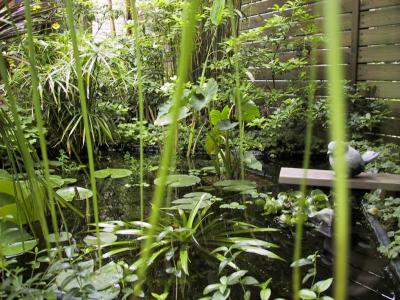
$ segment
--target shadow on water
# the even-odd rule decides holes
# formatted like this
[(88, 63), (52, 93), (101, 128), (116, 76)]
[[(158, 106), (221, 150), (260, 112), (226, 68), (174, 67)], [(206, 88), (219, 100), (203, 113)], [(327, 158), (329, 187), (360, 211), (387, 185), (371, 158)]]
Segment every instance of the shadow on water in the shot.
[[(363, 194), (353, 194), (351, 243), (349, 299), (373, 300), (377, 299), (396, 299), (399, 295), (399, 288), (389, 270), (388, 261), (377, 252), (375, 240), (365, 221), (358, 204)], [(284, 227), (271, 217), (266, 218), (262, 214), (262, 208), (252, 205), (246, 212), (253, 223), (260, 226), (280, 228), (280, 233), (269, 233), (263, 237), (280, 246), (276, 251), (286, 262), (266, 259), (256, 255), (245, 255), (240, 268), (250, 270), (252, 275), (261, 280), (265, 280), (272, 276), (272, 288), (274, 297), (290, 297), (291, 270), (290, 265), (293, 253), (295, 228), (291, 227)], [(139, 178), (133, 173), (133, 179), (109, 180), (98, 180), (100, 220), (138, 220), (140, 215), (139, 208), (139, 190), (137, 185)], [(317, 280), (332, 277), (333, 244), (331, 239), (316, 231), (306, 227), (303, 239), (303, 256), (314, 254), (317, 250), (320, 255), (317, 265)], [(280, 166), (301, 167), (301, 162), (297, 161), (265, 162), (262, 173), (248, 173), (247, 179), (257, 182), (258, 192), (269, 192), (276, 193), (298, 188), (297, 186), (279, 185), (278, 180)], [(200, 297), (205, 286), (218, 280), (218, 273), (201, 260), (191, 262), (191, 269), (195, 270), (192, 275), (196, 278), (195, 284), (189, 283), (187, 288), (194, 297)], [(98, 168), (129, 168), (133, 170), (139, 170), (137, 160), (130, 157), (130, 161), (122, 159), (120, 153), (108, 153), (98, 159)], [(191, 188), (178, 189), (173, 190), (174, 196), (178, 197), (190, 191), (206, 191), (218, 196), (223, 196), (225, 201), (238, 197), (231, 193), (222, 195), (212, 187), (212, 183), (218, 179), (214, 176), (203, 176), (201, 185)], [(146, 216), (149, 212), (152, 193), (152, 184), (159, 157), (153, 156), (145, 159), (145, 182), (149, 184), (145, 189)], [(195, 172), (203, 167), (211, 165), (211, 161), (204, 159), (196, 159), (189, 162), (182, 158), (177, 167), (180, 173)], [(327, 168), (326, 162), (313, 164), (312, 168)], [(310, 287), (309, 283), (303, 287)], [(239, 214), (243, 212), (233, 212)]]

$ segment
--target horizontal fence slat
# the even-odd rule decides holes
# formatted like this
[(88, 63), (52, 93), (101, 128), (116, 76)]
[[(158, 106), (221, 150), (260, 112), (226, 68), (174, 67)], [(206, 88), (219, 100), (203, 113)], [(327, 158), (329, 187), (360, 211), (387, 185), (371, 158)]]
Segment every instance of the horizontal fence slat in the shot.
[[(400, 100), (388, 100), (387, 103), (390, 110), (390, 116), (397, 118), (400, 118)], [(399, 125), (400, 127), (400, 124)]]
[(361, 80), (382, 80), (382, 81), (386, 80), (391, 81), (396, 80), (400, 80), (400, 64), (358, 64), (358, 79)]
[[(375, 89), (375, 93), (374, 95), (379, 98), (381, 98), (400, 99), (400, 81), (395, 82), (391, 82), (387, 81), (386, 82), (382, 81), (381, 82), (377, 81), (367, 81), (366, 83), (370, 88), (374, 88)], [(360, 83), (363, 81), (359, 81)]]
[[(257, 69), (252, 68), (254, 69), (249, 69), (249, 70), (253, 75), (256, 80), (263, 80), (272, 79), (272, 74), (273, 76), (272, 70), (267, 68), (255, 68)], [(301, 71), (299, 70), (292, 70), (294, 71), (286, 72), (283, 74), (275, 74), (275, 79), (298, 79)], [(316, 79), (321, 80), (327, 79), (326, 78), (326, 72), (327, 66), (315, 66), (316, 74)], [(346, 79), (350, 79), (350, 75), (349, 68), (344, 68), (345, 73), (345, 77)], [(304, 71), (308, 72), (310, 67), (304, 67)]]
[(398, 118), (389, 118), (385, 120), (380, 133), (393, 135), (397, 136), (400, 136), (400, 119)]
[(362, 63), (375, 62), (387, 62), (400, 61), (400, 45), (378, 45), (380, 46), (364, 47), (359, 47), (358, 62)]
[[(326, 63), (326, 61), (327, 49), (320, 49), (316, 50), (316, 64), (318, 65), (322, 65)], [(277, 56), (280, 60), (285, 61), (289, 60), (289, 59), (298, 57), (298, 53), (295, 51), (290, 51), (288, 52), (281, 52), (277, 54)], [(347, 64), (349, 63), (350, 55), (350, 49), (348, 48), (342, 48), (343, 60), (344, 63)]]
[[(242, 6), (242, 13), (247, 17), (263, 14), (269, 13), (273, 11), (274, 4), (281, 6), (287, 2), (287, 0), (266, 0), (260, 1), (255, 3)], [(323, 14), (323, 2), (312, 0), (308, 0), (310, 1), (306, 1), (307, 10), (313, 14), (313, 15), (320, 16)], [(351, 1), (345, 1), (341, 3), (341, 13), (352, 12), (352, 5)]]
[(370, 29), (364, 29), (360, 30), (359, 43), (360, 46), (374, 45), (385, 44), (395, 44), (400, 43), (400, 26), (382, 26)]
[[(360, 4), (361, 10), (364, 10), (376, 8), (380, 8), (398, 5), (400, 5), (400, 0), (361, 0), (361, 6)], [(347, 1), (349, 0), (345, 0), (343, 1)]]
[(364, 28), (380, 26), (399, 24), (400, 26), (400, 6), (395, 6), (397, 7), (392, 7), (384, 9), (371, 11), (367, 11), (361, 12), (360, 19), (360, 28)]

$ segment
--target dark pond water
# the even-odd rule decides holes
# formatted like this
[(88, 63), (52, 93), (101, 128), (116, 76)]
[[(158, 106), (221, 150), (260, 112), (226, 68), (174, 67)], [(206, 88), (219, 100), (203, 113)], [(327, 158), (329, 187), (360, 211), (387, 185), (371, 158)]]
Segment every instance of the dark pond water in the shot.
[[(388, 261), (377, 252), (375, 240), (358, 206), (362, 194), (353, 194), (353, 205), (352, 214), (351, 247), (349, 289), (349, 299), (395, 299), (400, 296), (399, 289), (388, 267)], [(248, 270), (251, 275), (261, 280), (272, 277), (272, 283), (273, 297), (281, 297), (290, 298), (291, 264), (293, 252), (294, 228), (285, 227), (278, 233), (270, 233), (262, 237), (268, 241), (276, 243), (281, 247), (274, 252), (288, 261), (283, 262), (261, 258), (257, 255), (249, 255), (243, 260), (241, 268)], [(140, 215), (139, 208), (139, 188), (133, 184), (140, 179), (130, 179), (112, 180), (108, 179), (98, 182), (98, 186), (100, 198), (99, 209), (101, 220), (138, 220)], [(306, 228), (303, 240), (303, 257), (319, 251), (321, 256), (317, 263), (318, 279), (325, 279), (332, 276), (332, 241), (318, 232)], [(277, 184), (280, 166), (300, 167), (302, 162), (294, 161), (280, 161), (264, 164), (262, 173), (248, 173), (246, 178), (257, 182), (259, 192), (275, 192), (298, 188), (294, 186), (282, 185)], [(189, 283), (186, 289), (185, 299), (200, 299), (203, 288), (208, 284), (217, 282), (217, 272), (211, 271), (211, 267), (205, 261), (191, 261), (190, 267), (194, 272), (195, 282)], [(138, 170), (138, 162), (134, 159), (128, 162), (121, 153), (108, 153), (98, 158), (98, 168), (112, 167), (117, 168), (129, 168), (133, 170)], [(204, 176), (199, 186), (174, 190), (172, 196), (177, 198), (190, 191), (207, 191), (214, 195), (222, 196), (226, 199), (235, 199), (235, 195), (229, 194), (222, 195), (212, 187), (212, 183), (218, 179), (212, 176)], [(152, 184), (155, 172), (154, 168), (158, 162), (159, 157), (155, 156), (145, 159), (146, 170), (145, 181), (151, 185), (145, 188), (146, 214), (149, 213), (150, 204), (152, 193)], [(250, 218), (252, 222), (260, 226), (280, 227), (278, 223), (264, 217), (260, 208), (254, 205), (246, 211), (246, 218)], [(183, 174), (196, 171), (205, 166), (211, 166), (211, 161), (204, 159), (198, 159), (190, 161), (183, 159), (178, 162), (177, 170)], [(323, 168), (327, 165), (323, 163), (316, 163), (311, 167)], [(74, 231), (80, 231), (82, 225), (77, 222), (74, 227)], [(231, 299), (236, 299), (233, 292)], [(238, 210), (238, 214), (244, 213)]]

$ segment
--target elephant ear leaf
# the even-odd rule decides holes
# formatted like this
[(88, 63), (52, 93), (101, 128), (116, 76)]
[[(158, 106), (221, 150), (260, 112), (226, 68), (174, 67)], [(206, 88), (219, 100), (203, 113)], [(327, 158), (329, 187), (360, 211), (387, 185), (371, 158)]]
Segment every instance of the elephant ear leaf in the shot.
[(225, 0), (215, 0), (211, 8), (210, 18), (212, 23), (217, 26), (221, 23), (223, 14), (223, 11), (225, 7)]

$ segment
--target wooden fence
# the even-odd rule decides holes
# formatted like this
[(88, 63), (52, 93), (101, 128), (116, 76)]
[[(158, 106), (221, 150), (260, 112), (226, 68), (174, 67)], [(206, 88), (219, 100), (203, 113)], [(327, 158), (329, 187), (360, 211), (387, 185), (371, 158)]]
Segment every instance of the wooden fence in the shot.
[[(373, 101), (378, 98), (385, 99), (391, 109), (391, 113), (382, 129), (381, 133), (386, 139), (399, 143), (400, 139), (400, 0), (342, 0), (342, 44), (345, 66), (345, 76), (354, 83), (365, 82), (373, 90), (373, 94), (365, 101)], [(276, 4), (283, 5), (287, 0), (265, 0), (261, 1), (251, 0), (242, 0), (243, 19), (239, 30), (244, 31), (260, 26), (270, 17), (274, 14), (272, 7)], [(323, 29), (322, 1), (308, 0), (306, 6), (316, 17), (315, 22), (319, 27), (322, 35)], [(326, 49), (323, 45), (319, 45), (317, 52), (317, 80), (325, 80), (326, 66), (324, 62)], [(266, 70), (256, 72), (255, 77), (257, 83), (263, 84), (271, 79), (271, 73)], [(290, 77), (296, 75), (290, 73), (280, 79), (280, 86), (284, 87)], [(290, 56), (290, 52), (283, 54)]]

